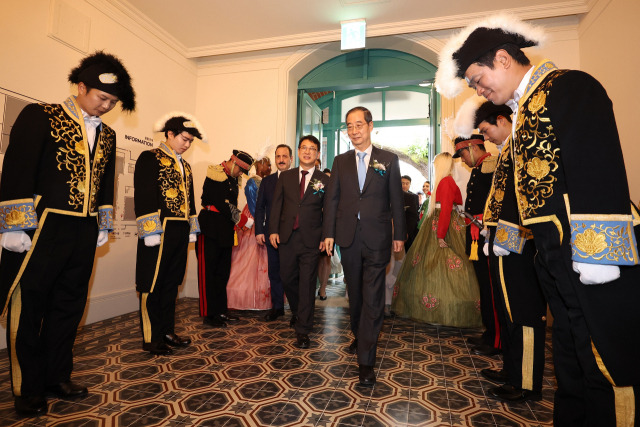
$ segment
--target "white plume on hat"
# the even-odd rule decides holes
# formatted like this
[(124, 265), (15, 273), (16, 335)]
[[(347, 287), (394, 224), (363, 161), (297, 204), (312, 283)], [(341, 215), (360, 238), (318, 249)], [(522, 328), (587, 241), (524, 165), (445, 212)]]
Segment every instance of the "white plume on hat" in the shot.
[(153, 130), (155, 132), (162, 132), (167, 121), (175, 117), (184, 117), (188, 122), (192, 122), (194, 126), (186, 126), (197, 129), (202, 136), (201, 141), (208, 144), (208, 138), (206, 134), (203, 130), (202, 126), (195, 116), (185, 112), (178, 111), (174, 111), (166, 114), (162, 117), (156, 121)]
[(449, 39), (443, 48), (439, 56), (439, 63), (435, 78), (435, 84), (437, 91), (447, 98), (452, 98), (458, 95), (464, 88), (464, 80), (457, 77), (458, 71), (458, 64), (453, 58), (453, 54), (459, 50), (464, 44), (473, 31), (480, 28), (500, 29), (507, 33), (516, 34), (532, 42), (537, 46), (541, 46), (546, 42), (547, 38), (544, 28), (532, 25), (521, 20), (516, 16), (504, 13), (493, 15), (471, 24)]
[(455, 132), (454, 119), (452, 116), (447, 118), (443, 119), (443, 129), (444, 133), (448, 138), (450, 140), (451, 150), (442, 150), (447, 151), (451, 153), (455, 153), (454, 146), (454, 141), (459, 135)]
[(260, 151), (256, 152), (254, 157), (255, 161), (258, 161), (263, 159), (266, 158), (270, 159), (270, 154), (273, 149), (274, 148), (272, 144), (270, 144), (270, 137), (267, 137), (264, 144), (261, 148)]
[(475, 128), (474, 126), (476, 113), (478, 109), (486, 100), (482, 97), (475, 95), (473, 95), (464, 102), (457, 112), (453, 126), (456, 134), (465, 138), (469, 138), (474, 132)]

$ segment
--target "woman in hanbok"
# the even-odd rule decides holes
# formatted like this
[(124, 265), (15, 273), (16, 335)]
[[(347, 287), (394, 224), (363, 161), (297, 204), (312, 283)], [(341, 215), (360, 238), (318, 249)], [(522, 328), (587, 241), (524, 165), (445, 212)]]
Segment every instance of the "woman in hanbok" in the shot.
[[(232, 252), (230, 276), (227, 286), (228, 307), (241, 310), (266, 310), (271, 308), (271, 301), (270, 284), (268, 276), (268, 269), (267, 250), (265, 245), (258, 245), (255, 236), (255, 228), (251, 226), (236, 230), (238, 238), (238, 245), (233, 248)], [(264, 157), (254, 163), (256, 174), (248, 180), (244, 190), (247, 202), (241, 214), (253, 220), (255, 211), (259, 187), (263, 178), (271, 174), (271, 163), (269, 157)]]
[(452, 177), (453, 161), (451, 154), (444, 152), (434, 158), (435, 182), (425, 221), (404, 260), (396, 281), (392, 309), (397, 315), (432, 324), (465, 328), (472, 328), (482, 326), (479, 308), (479, 290), (473, 266), (465, 254), (465, 221), (457, 213), (453, 206), (462, 204), (462, 196), (459, 188)]

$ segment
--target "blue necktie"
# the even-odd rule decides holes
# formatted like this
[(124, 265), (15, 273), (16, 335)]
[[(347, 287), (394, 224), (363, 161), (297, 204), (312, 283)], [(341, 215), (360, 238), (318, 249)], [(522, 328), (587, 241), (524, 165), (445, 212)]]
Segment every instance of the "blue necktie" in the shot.
[(362, 191), (364, 184), (366, 176), (367, 168), (365, 164), (364, 159), (367, 153), (365, 152), (358, 152), (357, 155), (359, 159), (358, 166), (358, 179), (360, 191)]

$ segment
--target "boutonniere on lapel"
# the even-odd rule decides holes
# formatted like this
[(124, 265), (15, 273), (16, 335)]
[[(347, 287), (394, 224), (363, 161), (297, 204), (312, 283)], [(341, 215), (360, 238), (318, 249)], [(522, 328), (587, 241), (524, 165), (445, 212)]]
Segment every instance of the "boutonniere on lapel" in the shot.
[(310, 182), (310, 184), (314, 192), (313, 191), (314, 196), (316, 194), (320, 194), (325, 192), (324, 187), (325, 187), (321, 180), (320, 179), (316, 179)]
[(372, 159), (369, 165), (376, 172), (381, 176), (384, 176), (387, 170), (388, 164), (384, 164), (374, 159)]

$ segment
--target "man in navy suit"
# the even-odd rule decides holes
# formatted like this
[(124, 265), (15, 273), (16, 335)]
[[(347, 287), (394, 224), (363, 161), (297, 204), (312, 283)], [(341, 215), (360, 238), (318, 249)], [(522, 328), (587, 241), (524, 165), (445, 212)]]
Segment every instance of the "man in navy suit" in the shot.
[(308, 335), (313, 328), (316, 282), (318, 274), (318, 261), (320, 254), (324, 249), (324, 243), (322, 239), (323, 207), (325, 190), (329, 177), (314, 166), (319, 155), (320, 141), (311, 134), (301, 138), (298, 145), (299, 167), (282, 173), (276, 185), (271, 213), (271, 220), (269, 225), (270, 241), (275, 248), (279, 247), (280, 261), (280, 270), (286, 294), (293, 314), (297, 319), (295, 326), (297, 338), (296, 347), (304, 349), (309, 348), (310, 342)]
[[(257, 243), (261, 245), (265, 245), (265, 234), (268, 233), (271, 208), (276, 185), (281, 173), (289, 169), (292, 161), (292, 150), (288, 145), (282, 144), (277, 146), (275, 153), (275, 158), (277, 169), (276, 173), (268, 176), (263, 179), (259, 189), (255, 213), (255, 230)], [(274, 321), (279, 317), (284, 315), (284, 290), (282, 281), (280, 275), (280, 266), (278, 250), (269, 243), (267, 243), (268, 267), (268, 274), (270, 282), (270, 288), (272, 304), (272, 309), (265, 317), (265, 321)]]
[(376, 379), (373, 369), (375, 362), (378, 336), (382, 327), (385, 297), (385, 270), (391, 256), (391, 247), (396, 252), (402, 251), (406, 235), (406, 226), (398, 156), (373, 146), (370, 138), (373, 125), (371, 112), (363, 107), (355, 107), (346, 114), (347, 131), (354, 149), (340, 155), (334, 159), (329, 188), (325, 198), (324, 213), (325, 217), (323, 234), (328, 252), (332, 252), (334, 243), (340, 246), (343, 267), (348, 288), (351, 326), (355, 338), (348, 351), (358, 355), (360, 385), (373, 386)]

